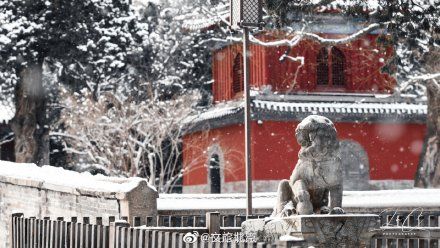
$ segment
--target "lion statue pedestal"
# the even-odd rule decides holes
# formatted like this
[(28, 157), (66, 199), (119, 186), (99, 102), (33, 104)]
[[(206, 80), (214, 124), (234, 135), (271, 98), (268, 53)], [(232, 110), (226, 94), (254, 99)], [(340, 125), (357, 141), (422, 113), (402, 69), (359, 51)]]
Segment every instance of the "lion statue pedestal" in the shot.
[(353, 215), (345, 214), (342, 208), (342, 201), (343, 179), (341, 161), (339, 155), (339, 143), (334, 125), (328, 118), (316, 115), (310, 115), (299, 123), (295, 131), (296, 140), (301, 146), (298, 157), (298, 161), (291, 175), (290, 180), (282, 180), (279, 185), (277, 193), (277, 200), (271, 218), (263, 220), (248, 220), (243, 223), (242, 229), (245, 234), (256, 235), (259, 240), (275, 240), (281, 236), (288, 235), (297, 238), (304, 239), (307, 245), (312, 244), (318, 247), (363, 247), (369, 240), (372, 228), (378, 228), (378, 215)]
[(372, 236), (376, 233), (372, 231), (379, 229), (380, 223), (379, 216), (371, 214), (340, 214), (336, 215), (328, 214), (322, 215), (318, 213), (313, 215), (297, 215), (288, 217), (280, 218), (258, 219), (248, 220), (242, 223), (242, 231), (245, 236), (254, 237), (260, 242), (276, 243), (283, 237), (289, 236), (295, 240), (293, 247), (305, 247), (340, 248), (340, 247), (353, 248), (370, 247), (370, 243)]

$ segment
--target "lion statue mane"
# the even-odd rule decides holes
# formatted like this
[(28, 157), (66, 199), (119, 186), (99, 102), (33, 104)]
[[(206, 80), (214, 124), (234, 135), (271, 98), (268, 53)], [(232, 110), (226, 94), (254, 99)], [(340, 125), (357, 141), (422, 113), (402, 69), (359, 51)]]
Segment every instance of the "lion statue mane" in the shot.
[(298, 161), (289, 180), (282, 180), (279, 185), (278, 189), (277, 202), (272, 216), (277, 217), (283, 217), (295, 214), (332, 213), (339, 214), (344, 212), (341, 207), (342, 201), (342, 172), (341, 163), (339, 155), (339, 142), (337, 138), (337, 132), (332, 122), (326, 117), (315, 115), (310, 115), (303, 120), (297, 127), (295, 131), (296, 140), (301, 146), (298, 157)]

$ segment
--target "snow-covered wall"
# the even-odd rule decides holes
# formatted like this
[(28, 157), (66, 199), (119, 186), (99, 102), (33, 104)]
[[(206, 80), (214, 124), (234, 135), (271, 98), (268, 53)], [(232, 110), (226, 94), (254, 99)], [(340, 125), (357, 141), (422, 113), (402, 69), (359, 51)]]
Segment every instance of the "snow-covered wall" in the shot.
[(79, 173), (49, 166), (38, 167), (33, 164), (22, 164), (0, 161), (0, 247), (8, 247), (9, 240), (8, 236), (11, 214), (15, 212), (22, 212), (26, 217), (33, 216), (38, 218), (49, 217), (63, 217), (68, 220), (73, 216), (78, 218), (87, 217), (103, 217), (103, 223), (107, 224), (109, 216), (121, 217), (126, 215), (130, 221), (135, 216), (141, 217), (144, 223), (146, 216), (153, 216), (157, 214), (157, 199), (158, 195), (155, 189), (149, 185), (144, 179), (138, 178), (125, 179), (99, 176), (94, 176), (88, 173)]

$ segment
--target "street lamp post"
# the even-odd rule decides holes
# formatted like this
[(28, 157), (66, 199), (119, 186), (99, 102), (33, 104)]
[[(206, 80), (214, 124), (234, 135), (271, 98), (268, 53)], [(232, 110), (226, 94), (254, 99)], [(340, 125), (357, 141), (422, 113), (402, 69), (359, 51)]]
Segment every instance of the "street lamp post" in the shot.
[(243, 64), (244, 72), (244, 96), (245, 102), (244, 115), (245, 137), (245, 158), (246, 180), (246, 194), (247, 198), (246, 211), (246, 215), (248, 216), (252, 215), (252, 170), (251, 147), (251, 110), (250, 87), (249, 78), (250, 80), (249, 55), (249, 32), (250, 28), (254, 28), (261, 27), (262, 23), (262, 0), (230, 0), (230, 26), (234, 29), (242, 29), (243, 33), (243, 48), (244, 66)]
[(246, 215), (248, 216), (252, 215), (252, 176), (251, 143), (251, 102), (250, 96), (249, 69), (249, 57), (248, 52), (249, 44), (249, 31), (247, 27), (243, 27), (243, 53), (244, 61), (243, 59), (244, 67), (244, 90), (245, 106), (244, 111), (245, 141), (245, 151), (246, 183), (246, 192), (247, 200), (246, 211)]

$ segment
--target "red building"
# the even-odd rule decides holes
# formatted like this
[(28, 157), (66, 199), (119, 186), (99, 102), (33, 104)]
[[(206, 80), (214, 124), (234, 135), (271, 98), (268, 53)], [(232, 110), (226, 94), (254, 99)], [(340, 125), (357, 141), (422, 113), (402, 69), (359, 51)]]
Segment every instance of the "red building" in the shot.
[[(250, 46), (250, 80), (252, 87), (252, 174), (254, 191), (275, 191), (279, 180), (289, 177), (297, 161), (297, 155), (300, 148), (295, 139), (294, 132), (297, 124), (305, 117), (311, 114), (318, 114), (330, 118), (335, 124), (341, 144), (341, 156), (344, 167), (344, 187), (348, 190), (356, 190), (411, 187), (418, 165), (425, 133), (426, 104), (408, 98), (391, 95), (397, 81), (390, 75), (383, 72), (384, 67), (390, 60), (394, 51), (388, 36), (378, 33), (371, 33), (349, 43), (335, 46), (323, 46), (319, 43), (305, 39), (289, 51), (288, 56), (302, 59), (295, 61), (289, 59), (279, 60), (287, 52), (287, 47)], [(206, 193), (245, 192), (243, 105), (243, 60), (241, 44), (235, 43), (214, 51), (212, 68), (214, 81), (212, 88), (214, 106), (191, 121), (190, 130), (183, 138), (183, 164), (185, 171), (183, 182), (183, 193)], [(335, 33), (334, 23), (324, 23), (319, 26), (319, 35), (325, 38), (342, 38), (359, 29), (360, 23), (355, 23), (347, 28), (347, 21)], [(258, 34), (259, 40), (268, 41), (286, 38), (283, 32), (267, 32)]]

